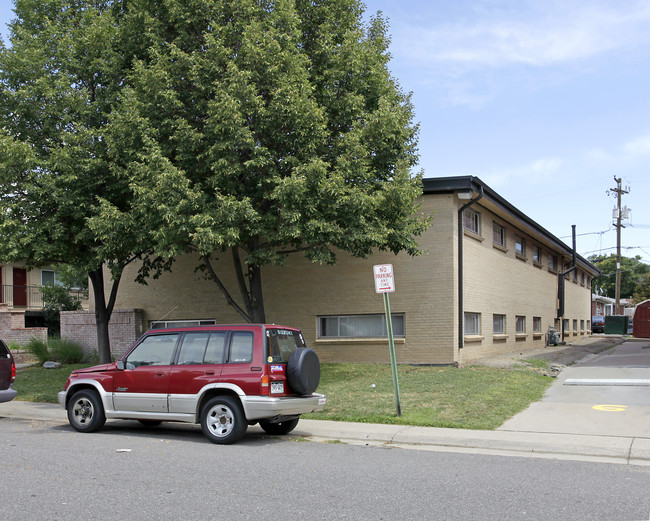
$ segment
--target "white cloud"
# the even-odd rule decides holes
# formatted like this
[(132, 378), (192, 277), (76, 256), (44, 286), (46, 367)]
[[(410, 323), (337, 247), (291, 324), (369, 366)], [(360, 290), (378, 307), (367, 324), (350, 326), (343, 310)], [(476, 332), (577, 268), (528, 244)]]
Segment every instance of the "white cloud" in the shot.
[(623, 146), (623, 150), (627, 153), (637, 156), (640, 155), (646, 155), (650, 154), (650, 136), (643, 136), (627, 143)]
[(483, 176), (479, 175), (489, 186), (495, 189), (515, 183), (523, 183), (527, 185), (535, 185), (549, 183), (552, 179), (561, 169), (564, 163), (562, 159), (554, 157), (549, 158), (539, 158), (526, 165), (504, 168), (494, 169), (487, 172)]
[(456, 72), (448, 69), (447, 73), (458, 74), (464, 70), (479, 67), (501, 68), (516, 65), (543, 67), (592, 58), (612, 50), (633, 47), (647, 43), (650, 18), (650, 4), (643, 2), (636, 3), (620, 2), (604, 5), (593, 2), (547, 2), (533, 3), (533, 9), (526, 9), (526, 3), (521, 3), (519, 9), (505, 12), (482, 12), (479, 20), (434, 26), (419, 25), (400, 28), (398, 38), (394, 40), (397, 52), (422, 65), (436, 68), (445, 67), (457, 67)]

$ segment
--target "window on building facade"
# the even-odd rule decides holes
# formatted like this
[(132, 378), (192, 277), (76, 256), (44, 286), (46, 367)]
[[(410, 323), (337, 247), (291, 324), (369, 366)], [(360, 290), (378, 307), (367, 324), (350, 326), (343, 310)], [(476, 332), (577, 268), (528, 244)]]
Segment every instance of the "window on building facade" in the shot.
[(465, 209), (463, 212), (463, 222), (464, 228), (476, 234), (480, 234), (480, 214), (470, 209)]
[(533, 332), (536, 333), (541, 333), (542, 327), (542, 322), (541, 317), (533, 317)]
[(516, 316), (516, 332), (517, 334), (521, 334), (526, 333), (526, 317), (524, 316)]
[(557, 257), (550, 254), (548, 256), (548, 269), (552, 271), (557, 271)]
[(516, 254), (524, 256), (526, 252), (525, 238), (519, 236), (515, 236), (515, 250)]
[[(374, 315), (357, 315), (335, 316), (322, 316), (318, 318), (318, 338), (353, 338), (386, 337), (388, 336), (386, 325), (385, 315), (381, 314)], [(405, 337), (405, 314), (392, 314), (391, 317), (394, 337)]]
[(565, 332), (570, 331), (569, 326), (569, 319), (564, 319), (563, 322), (563, 329)]
[(150, 329), (170, 328), (185, 327), (200, 326), (215, 325), (217, 320), (209, 319), (207, 320), (180, 320), (158, 321), (154, 321), (150, 322)]
[(493, 224), (493, 240), (494, 244), (502, 247), (506, 247), (506, 228), (495, 222)]
[(464, 315), (464, 335), (481, 335), (481, 324), (480, 319), (481, 315), (478, 313), (470, 313), (466, 312)]
[(533, 246), (533, 262), (539, 264), (541, 264), (542, 252), (541, 247), (537, 246)]
[(52, 286), (56, 284), (57, 283), (55, 273), (53, 270), (41, 270), (41, 286)]
[(580, 284), (583, 285), (585, 284), (585, 273), (581, 271), (580, 274)]
[(577, 319), (573, 319), (573, 331), (578, 331), (578, 321)]
[(584, 328), (585, 325), (585, 321), (584, 320), (580, 320), (580, 330), (582, 331), (586, 330)]
[(505, 334), (506, 328), (506, 315), (494, 314), (493, 317), (493, 334)]

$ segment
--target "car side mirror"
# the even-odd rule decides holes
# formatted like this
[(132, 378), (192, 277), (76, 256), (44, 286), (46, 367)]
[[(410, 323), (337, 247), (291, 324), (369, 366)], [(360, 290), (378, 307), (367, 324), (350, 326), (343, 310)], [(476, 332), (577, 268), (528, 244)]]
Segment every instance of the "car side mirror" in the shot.
[(123, 370), (125, 369), (125, 365), (124, 361), (120, 360), (118, 360), (117, 363), (117, 369), (119, 370)]

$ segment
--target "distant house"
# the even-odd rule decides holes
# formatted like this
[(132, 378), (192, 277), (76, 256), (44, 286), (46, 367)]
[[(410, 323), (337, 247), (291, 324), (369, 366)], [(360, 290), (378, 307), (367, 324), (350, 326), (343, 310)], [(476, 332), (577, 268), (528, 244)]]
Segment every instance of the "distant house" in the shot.
[(50, 267), (35, 268), (29, 269), (23, 264), (17, 263), (5, 263), (0, 265), (0, 338), (8, 342), (14, 341), (25, 343), (33, 336), (40, 338), (47, 336), (47, 330), (44, 330), (42, 314), (43, 300), (40, 288), (46, 285), (53, 285), (58, 282), (56, 271)]
[(632, 316), (634, 312), (634, 304), (629, 299), (620, 299), (618, 310), (616, 307), (616, 303), (615, 299), (599, 295), (592, 295), (592, 316), (628, 315)]
[[(308, 343), (325, 362), (388, 362), (389, 358), (382, 297), (374, 292), (373, 265), (392, 263), (397, 290), (390, 297), (398, 362), (414, 364), (460, 364), (486, 356), (543, 347), (548, 326), (563, 327), (568, 340), (591, 334), (591, 282), (600, 272), (593, 264), (578, 255), (574, 271), (572, 249), (512, 205), (474, 176), (423, 179), (422, 211), (433, 216), (432, 226), (418, 239), (425, 253), (416, 257), (378, 253), (367, 259), (358, 259), (340, 252), (336, 266), (315, 265), (298, 256), (291, 257), (283, 267), (263, 267), (265, 306), (268, 322), (301, 327)], [(134, 280), (137, 265), (129, 265), (123, 275), (116, 308), (135, 310), (132, 319), (141, 321), (141, 328), (241, 322), (240, 316), (228, 305), (215, 284), (196, 273), (197, 257), (188, 255), (178, 258), (173, 270), (145, 286), (128, 282)], [(216, 265), (227, 286), (236, 294), (237, 283), (226, 256), (224, 261)], [(564, 315), (557, 321), (558, 281), (564, 272)]]

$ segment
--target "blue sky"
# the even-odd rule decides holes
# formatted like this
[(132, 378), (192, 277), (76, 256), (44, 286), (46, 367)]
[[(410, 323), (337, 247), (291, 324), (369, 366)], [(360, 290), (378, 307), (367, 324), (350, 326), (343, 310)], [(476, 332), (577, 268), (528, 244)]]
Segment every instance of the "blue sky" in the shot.
[[(535, 1), (517, 0), (366, 0), (367, 15), (381, 11), (390, 23), (392, 71), (404, 91), (411, 92), (420, 129), (420, 167), (427, 177), (476, 175), (511, 203), (555, 235), (570, 244), (571, 225), (576, 224), (578, 251), (583, 255), (615, 253), (616, 233), (611, 221), (615, 200), (607, 191), (615, 186), (614, 177), (620, 177), (630, 193), (623, 196), (623, 204), (632, 211), (622, 234), (623, 256), (640, 255), (644, 262), (650, 263), (650, 64), (650, 3), (645, 0), (539, 0)], [(13, 17), (9, 0), (2, 0), (0, 7), (0, 31), (6, 36), (5, 24)]]

